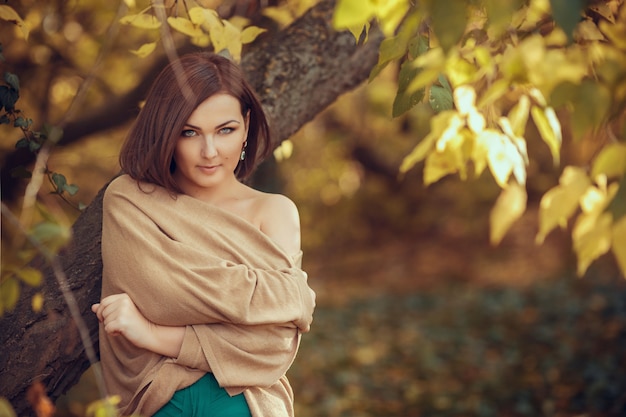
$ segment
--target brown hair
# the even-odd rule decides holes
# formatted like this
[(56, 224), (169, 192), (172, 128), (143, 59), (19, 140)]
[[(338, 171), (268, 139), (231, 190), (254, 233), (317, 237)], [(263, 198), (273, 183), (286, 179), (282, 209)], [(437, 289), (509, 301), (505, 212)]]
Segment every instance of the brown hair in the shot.
[[(149, 91), (143, 107), (130, 131), (122, 148), (119, 159), (122, 171), (138, 181), (149, 182), (161, 186), (174, 193), (182, 193), (172, 176), (175, 166), (173, 157), (177, 141), (186, 122), (198, 105), (208, 98), (218, 93), (228, 93), (240, 101), (243, 118), (249, 113), (249, 123), (246, 152), (246, 158), (238, 163), (235, 173), (238, 179), (244, 179), (248, 177), (261, 160), (268, 156), (271, 151), (269, 126), (258, 97), (245, 79), (242, 71), (234, 62), (217, 54), (206, 52), (198, 52), (185, 55), (167, 65), (156, 78)], [(178, 81), (186, 83), (185, 89), (191, 93), (186, 96)]]

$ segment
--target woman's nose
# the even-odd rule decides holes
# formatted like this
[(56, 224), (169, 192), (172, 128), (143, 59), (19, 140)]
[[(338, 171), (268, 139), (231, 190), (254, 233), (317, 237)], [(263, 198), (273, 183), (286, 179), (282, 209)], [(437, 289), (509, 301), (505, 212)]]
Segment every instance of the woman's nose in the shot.
[(201, 155), (206, 158), (210, 158), (216, 156), (217, 152), (213, 138), (211, 136), (205, 135), (204, 138), (202, 146)]

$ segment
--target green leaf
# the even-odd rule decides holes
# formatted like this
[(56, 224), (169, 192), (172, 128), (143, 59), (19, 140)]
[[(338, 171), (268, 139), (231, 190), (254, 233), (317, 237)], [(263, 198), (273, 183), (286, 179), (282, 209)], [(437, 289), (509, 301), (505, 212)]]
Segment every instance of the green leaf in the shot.
[(550, 6), (551, 4), (553, 18), (557, 25), (561, 27), (567, 36), (570, 42), (573, 40), (573, 33), (575, 28), (580, 21), (581, 20), (582, 12), (586, 2), (583, 0), (550, 0)]
[(14, 127), (27, 128), (32, 124), (32, 120), (30, 119), (26, 119), (26, 118), (19, 116), (14, 122)]
[(428, 51), (429, 47), (429, 40), (427, 36), (419, 35), (412, 38), (409, 42), (409, 59), (413, 59), (424, 54)]
[(67, 184), (66, 178), (64, 175), (57, 173), (53, 173), (51, 177), (53, 182), (58, 190), (62, 192)]
[(436, 0), (431, 0), (429, 6), (434, 32), (438, 40), (440, 45), (444, 51), (448, 51), (459, 42), (465, 32), (467, 21), (467, 16), (466, 1), (462, 0), (450, 0), (446, 1)]
[(398, 84), (398, 91), (393, 103), (392, 116), (396, 117), (406, 112), (423, 99), (425, 95), (425, 88), (422, 88), (415, 91), (407, 91), (411, 81), (422, 70), (416, 67), (412, 62), (404, 62), (400, 68)]
[(46, 221), (38, 223), (34, 226), (31, 232), (32, 233), (32, 237), (41, 243), (46, 245), (50, 250), (55, 251), (59, 250), (62, 246), (66, 244), (71, 236), (71, 232), (69, 228), (53, 222)]
[(496, 37), (505, 31), (509, 26), (515, 11), (519, 9), (523, 4), (523, 0), (484, 0), (485, 7), (490, 27)]
[(406, 22), (402, 26), (397, 36), (384, 39), (379, 48), (379, 58), (377, 64), (370, 73), (369, 79), (370, 83), (390, 62), (404, 57), (408, 52), (410, 61), (428, 50), (428, 39), (423, 36), (414, 36), (418, 26), (419, 21), (417, 20), (418, 16), (413, 14), (408, 17)]
[(448, 88), (436, 85), (432, 85), (430, 89), (429, 94), (429, 102), (432, 109), (437, 113), (446, 110), (451, 110), (453, 107), (453, 96), (451, 92)]
[(7, 72), (4, 73), (4, 78), (5, 82), (17, 92), (19, 92), (20, 88), (19, 83), (19, 78), (14, 74)]
[(29, 147), (29, 140), (25, 138), (20, 138), (16, 143), (15, 148), (17, 149), (21, 148), (25, 148)]
[(78, 192), (79, 188), (77, 185), (73, 184), (66, 184), (64, 187), (64, 191), (65, 191), (72, 196), (76, 194)]
[(28, 143), (29, 147), (29, 149), (31, 152), (35, 152), (39, 150), (41, 148), (41, 144), (38, 142), (34, 140), (30, 140)]
[(15, 107), (15, 103), (16, 103), (19, 97), (19, 93), (14, 89), (3, 84), (0, 88), (0, 109), (5, 108), (9, 112), (13, 111)]
[(26, 169), (27, 168), (22, 165), (20, 165), (12, 170), (11, 173), (11, 178), (29, 179), (32, 177), (32, 173)]
[(43, 127), (42, 135), (46, 137), (47, 139), (53, 143), (58, 143), (61, 138), (62, 138), (63, 134), (63, 129), (57, 126), (52, 125), (48, 124), (44, 124), (44, 129)]

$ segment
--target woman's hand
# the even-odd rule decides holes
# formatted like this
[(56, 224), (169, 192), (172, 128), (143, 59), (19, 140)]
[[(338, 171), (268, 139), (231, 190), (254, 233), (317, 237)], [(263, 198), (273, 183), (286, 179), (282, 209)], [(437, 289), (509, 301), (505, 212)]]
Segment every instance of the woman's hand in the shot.
[(104, 330), (109, 334), (114, 336), (121, 335), (123, 336), (136, 346), (143, 348), (147, 348), (147, 342), (150, 336), (152, 323), (143, 316), (134, 303), (126, 293), (122, 293), (106, 297), (99, 303), (92, 305), (92, 311), (97, 315), (98, 319), (104, 326)]
[(93, 304), (91, 309), (97, 315), (98, 319), (104, 326), (104, 330), (109, 334), (114, 336), (121, 335), (136, 346), (164, 356), (175, 358), (179, 355), (185, 332), (185, 326), (163, 326), (152, 323), (144, 317), (132, 300), (125, 292), (105, 297), (100, 303)]

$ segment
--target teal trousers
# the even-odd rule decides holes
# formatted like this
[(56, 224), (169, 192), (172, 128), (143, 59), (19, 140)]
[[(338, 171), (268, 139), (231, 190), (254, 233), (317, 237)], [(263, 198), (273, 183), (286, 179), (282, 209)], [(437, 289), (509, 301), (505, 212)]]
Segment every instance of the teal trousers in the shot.
[(199, 380), (190, 386), (175, 392), (171, 400), (152, 416), (155, 417), (252, 417), (243, 393), (230, 398), (226, 390), (220, 387), (212, 373), (208, 373)]

